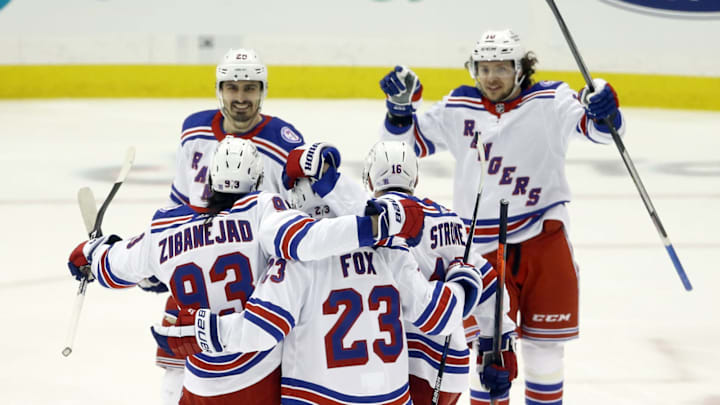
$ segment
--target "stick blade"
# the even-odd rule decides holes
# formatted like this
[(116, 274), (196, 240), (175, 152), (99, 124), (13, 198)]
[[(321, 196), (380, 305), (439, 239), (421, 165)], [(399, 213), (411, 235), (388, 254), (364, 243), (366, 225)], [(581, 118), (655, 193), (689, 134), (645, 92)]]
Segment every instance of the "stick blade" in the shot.
[(77, 194), (79, 209), (80, 207), (81, 214), (87, 233), (91, 233), (94, 228), (97, 216), (96, 200), (92, 191), (89, 187), (84, 187), (79, 189)]
[(124, 182), (134, 162), (135, 158), (136, 150), (134, 146), (130, 146), (126, 152), (125, 159), (121, 169), (119, 173), (115, 183)]

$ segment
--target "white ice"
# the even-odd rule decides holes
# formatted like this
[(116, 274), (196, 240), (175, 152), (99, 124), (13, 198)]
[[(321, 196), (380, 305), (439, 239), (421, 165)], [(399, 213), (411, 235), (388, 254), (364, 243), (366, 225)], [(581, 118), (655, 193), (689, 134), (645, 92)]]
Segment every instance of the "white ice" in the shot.
[[(0, 101), (0, 169), (2, 173), (0, 207), (5, 210), (5, 229), (0, 235), (0, 255), (5, 265), (0, 275), (0, 346), (5, 354), (0, 371), (0, 404), (158, 404), (162, 370), (154, 365), (155, 346), (148, 327), (160, 319), (166, 297), (137, 290), (108, 291), (95, 284), (89, 286), (72, 355), (66, 358), (61, 355), (77, 285), (66, 269), (69, 251), (86, 237), (75, 199), (78, 187), (91, 186), (99, 202), (106, 196), (128, 145), (137, 146), (137, 163), (106, 214), (103, 230), (129, 237), (142, 232), (155, 209), (166, 203), (182, 119), (196, 110), (215, 108), (213, 99), (178, 100), (88, 100)], [(570, 205), (572, 224), (570, 232), (581, 274), (581, 338), (566, 345), (565, 404), (720, 404), (720, 316), (720, 293), (715, 289), (720, 281), (720, 113), (626, 108), (628, 127), (626, 145), (695, 289), (688, 293), (683, 287), (615, 147), (574, 142), (569, 149), (567, 170), (575, 197)], [(308, 140), (325, 140), (338, 144), (343, 154), (345, 172), (359, 178), (362, 158), (376, 139), (385, 106), (381, 100), (269, 100), (263, 109), (295, 124)], [(452, 167), (450, 155), (444, 153), (422, 161), (418, 194), (450, 204)], [(522, 376), (511, 389), (512, 404), (524, 404)]]

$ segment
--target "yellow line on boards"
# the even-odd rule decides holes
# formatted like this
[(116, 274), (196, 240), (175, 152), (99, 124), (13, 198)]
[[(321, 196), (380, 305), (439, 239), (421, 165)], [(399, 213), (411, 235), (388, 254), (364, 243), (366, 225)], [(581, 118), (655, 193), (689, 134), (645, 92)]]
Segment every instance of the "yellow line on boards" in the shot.
[[(0, 67), (0, 99), (77, 98), (153, 98), (214, 97), (214, 65), (5, 65)], [(275, 98), (384, 98), (377, 83), (391, 67), (298, 66), (269, 66), (269, 96)], [(720, 77), (702, 77), (640, 74), (594, 73), (594, 77), (602, 77), (612, 84), (618, 94), (621, 106), (708, 110), (720, 110)], [(415, 68), (424, 86), (424, 98), (429, 101), (438, 100), (460, 84), (472, 84), (470, 77), (464, 69), (432, 68)], [(575, 72), (541, 71), (536, 74), (536, 80), (560, 80), (568, 82), (573, 89), (580, 89), (584, 84), (581, 75)]]

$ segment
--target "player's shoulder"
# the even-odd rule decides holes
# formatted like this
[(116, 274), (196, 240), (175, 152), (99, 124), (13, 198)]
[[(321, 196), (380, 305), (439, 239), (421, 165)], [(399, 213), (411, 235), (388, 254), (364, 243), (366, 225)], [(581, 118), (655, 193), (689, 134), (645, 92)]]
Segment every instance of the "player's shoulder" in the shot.
[(219, 110), (214, 109), (212, 110), (205, 110), (193, 113), (186, 117), (183, 123), (182, 127), (182, 131), (184, 132), (190, 129), (202, 127), (206, 127), (209, 131), (211, 126), (213, 119)]
[(259, 190), (251, 194), (256, 194), (259, 202), (266, 203), (270, 203), (274, 204), (276, 209), (280, 210), (284, 210), (288, 209), (283, 198), (277, 193), (273, 191), (263, 190)]
[(375, 265), (378, 266), (386, 266), (392, 271), (400, 269), (405, 266), (409, 266), (417, 268), (419, 267), (416, 260), (413, 255), (411, 248), (408, 247), (406, 242), (403, 238), (391, 237), (375, 245), (372, 249), (377, 257)]
[(291, 124), (276, 116), (266, 116), (269, 120), (259, 135), (262, 138), (270, 142), (288, 152), (295, 148), (304, 144), (304, 139), (301, 133)]
[(422, 207), (423, 210), (426, 217), (435, 217), (439, 216), (458, 217), (457, 214), (452, 211), (444, 206), (428, 198), (421, 198), (417, 196), (403, 193), (395, 192), (390, 192), (385, 195), (392, 196), (396, 198), (404, 198), (409, 199), (415, 202)]
[(392, 236), (377, 243), (373, 248), (377, 252), (384, 256), (396, 254), (395, 252), (411, 252), (406, 242), (403, 238)]
[(553, 94), (562, 86), (567, 87), (566, 83), (562, 81), (540, 81), (535, 83), (531, 86), (523, 91), (522, 94), (523, 98), (526, 98), (530, 96), (539, 94), (543, 93), (548, 94)]
[(173, 205), (156, 210), (153, 216), (153, 221), (163, 219), (171, 218), (179, 216), (191, 215), (197, 213), (191, 207), (185, 204), (176, 204), (178, 205)]
[(196, 141), (205, 142), (209, 141), (213, 143), (218, 142), (212, 130), (212, 123), (214, 118), (219, 112), (219, 110), (206, 110), (204, 111), (197, 112), (187, 117), (183, 123), (181, 137), (181, 144), (184, 148), (187, 144), (196, 145), (192, 148), (197, 148)]
[(185, 204), (181, 204), (158, 209), (154, 214), (152, 220), (151, 229), (152, 233), (161, 232), (168, 229), (174, 228), (192, 221), (197, 218), (200, 214), (191, 207)]
[(254, 191), (246, 194), (236, 200), (229, 212), (232, 214), (244, 212), (248, 211), (253, 208), (257, 206), (258, 202), (263, 200), (259, 197), (265, 192), (258, 191)]
[(473, 98), (480, 99), (482, 98), (482, 94), (478, 88), (474, 86), (462, 85), (450, 91), (449, 98)]

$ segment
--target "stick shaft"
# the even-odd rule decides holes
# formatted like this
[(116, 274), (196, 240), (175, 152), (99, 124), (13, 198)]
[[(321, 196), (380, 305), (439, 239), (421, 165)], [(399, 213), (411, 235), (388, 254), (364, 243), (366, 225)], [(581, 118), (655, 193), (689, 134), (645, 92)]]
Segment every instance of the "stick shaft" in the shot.
[(63, 355), (67, 357), (71, 354), (79, 322), (79, 319), (85, 296), (85, 292), (88, 281), (88, 278), (83, 278), (80, 282), (73, 307), (70, 324), (66, 338), (66, 344), (62, 352)]
[[(463, 262), (467, 263), (468, 261), (474, 235), (475, 226), (477, 221), (478, 209), (482, 193), (482, 188), (484, 183), (485, 173), (485, 162), (486, 158), (484, 145), (482, 143), (478, 133), (476, 132), (475, 137), (475, 141), (479, 156), (480, 162), (480, 176), (477, 188), (476, 198), (474, 206), (472, 220), (468, 234), (463, 257)], [(436, 405), (438, 404), (440, 390), (451, 339), (451, 335), (447, 335), (445, 339), (443, 350), (434, 388), (431, 404)]]
[[(89, 238), (92, 239), (102, 236), (101, 227), (105, 212), (120, 187), (125, 180), (132, 166), (135, 156), (135, 147), (130, 147), (126, 153), (125, 159), (118, 176), (110, 192), (104, 201), (99, 211), (95, 208), (95, 202), (93, 192), (88, 188), (81, 188), (78, 192), (78, 202), (86, 229), (88, 233)], [(73, 307), (70, 324), (66, 338), (66, 344), (61, 353), (66, 357), (71, 354), (79, 322), (80, 315), (84, 301), (87, 285), (89, 281), (87, 276), (80, 281)]]
[(496, 294), (494, 320), (493, 349), (493, 357), (496, 364), (501, 364), (502, 332), (502, 326), (504, 299), (504, 292), (505, 276), (507, 253), (507, 236), (508, 210), (509, 202), (503, 198), (500, 202), (500, 211), (499, 234), (497, 256), (497, 269)]
[[(685, 289), (688, 291), (692, 290), (692, 286), (659, 217), (629, 154), (626, 149), (622, 140), (616, 129), (610, 119), (607, 118), (602, 121), (610, 130), (612, 138), (620, 153), (622, 159), (635, 185), (657, 231), (670, 257), (674, 267)], [(594, 86), (589, 72), (568, 29), (566, 24), (557, 7), (554, 0), (546, 0), (554, 15), (590, 92), (594, 92)]]
[(90, 234), (91, 239), (102, 236), (101, 226), (104, 218), (105, 213), (110, 203), (125, 180), (135, 159), (135, 147), (130, 147), (126, 153), (125, 159), (117, 178), (108, 195), (99, 209), (93, 230)]
[[(498, 239), (497, 264), (496, 296), (494, 314), (493, 348), (492, 360), (494, 364), (502, 365), (501, 353), (502, 349), (502, 323), (503, 317), (505, 273), (507, 253), (506, 245), (507, 237), (508, 206), (509, 202), (503, 198), (500, 202), (500, 215)], [(490, 398), (490, 405), (497, 405), (497, 398)]]

